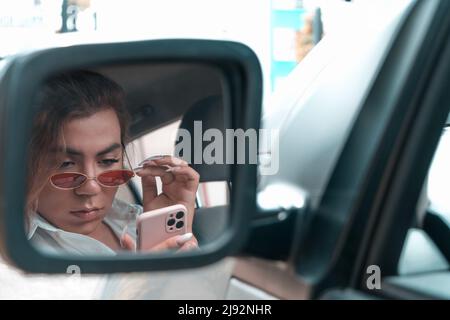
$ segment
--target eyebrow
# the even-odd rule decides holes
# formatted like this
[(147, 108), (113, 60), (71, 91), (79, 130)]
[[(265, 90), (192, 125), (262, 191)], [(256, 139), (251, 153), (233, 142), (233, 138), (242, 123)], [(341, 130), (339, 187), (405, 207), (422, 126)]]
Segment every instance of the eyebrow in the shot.
[[(70, 147), (67, 147), (65, 150), (61, 147), (59, 147), (51, 151), (58, 152), (64, 152), (70, 155), (78, 156), (82, 155), (82, 151), (81, 153), (80, 151)], [(122, 148), (122, 145), (117, 143), (113, 143), (113, 144), (101, 151), (96, 154), (97, 157), (100, 156), (104, 155), (113, 151), (114, 151), (119, 148)]]

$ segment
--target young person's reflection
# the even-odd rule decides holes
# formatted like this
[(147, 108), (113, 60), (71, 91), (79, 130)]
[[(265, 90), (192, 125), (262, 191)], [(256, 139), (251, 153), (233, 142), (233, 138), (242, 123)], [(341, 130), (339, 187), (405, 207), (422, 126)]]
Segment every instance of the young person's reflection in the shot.
[[(125, 106), (124, 92), (116, 83), (97, 73), (86, 71), (77, 71), (56, 76), (48, 81), (39, 98), (39, 113), (35, 119), (30, 147), (27, 207), (28, 235), (30, 240), (41, 249), (52, 252), (61, 252), (81, 254), (113, 254), (121, 250), (133, 250), (135, 246), (135, 218), (141, 212), (176, 204), (184, 204), (188, 210), (188, 231), (192, 232), (195, 198), (200, 176), (181, 159), (167, 156), (148, 161), (136, 174), (142, 177), (143, 199), (143, 208), (137, 205), (126, 203), (115, 198), (118, 186), (131, 178), (132, 172), (123, 170), (129, 165), (124, 148), (127, 142), (128, 115)], [(156, 246), (154, 250), (171, 249), (188, 250), (197, 246), (196, 237), (189, 235), (174, 237)], [(155, 176), (160, 176), (163, 184), (163, 192), (157, 196)]]

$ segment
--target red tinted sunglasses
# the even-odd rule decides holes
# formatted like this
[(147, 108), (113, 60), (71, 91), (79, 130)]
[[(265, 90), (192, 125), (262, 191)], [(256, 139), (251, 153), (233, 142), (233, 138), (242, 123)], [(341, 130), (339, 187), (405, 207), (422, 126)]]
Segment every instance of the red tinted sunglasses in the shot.
[(109, 170), (101, 173), (96, 177), (90, 178), (84, 174), (76, 172), (70, 172), (60, 173), (54, 174), (49, 178), (51, 183), (54, 187), (59, 189), (68, 190), (77, 188), (81, 186), (89, 180), (96, 180), (101, 186), (108, 187), (116, 187), (126, 183), (136, 175), (132, 170), (122, 169), (118, 169), (116, 170)]
[[(126, 183), (132, 179), (135, 175), (134, 171), (129, 169), (117, 169), (113, 170), (109, 170), (101, 173), (95, 177), (90, 178), (86, 175), (82, 173), (76, 172), (70, 172), (58, 173), (51, 175), (49, 179), (51, 184), (56, 188), (64, 190), (68, 190), (75, 189), (83, 185), (89, 180), (94, 180), (102, 186), (105, 187), (116, 187)], [(126, 152), (125, 151), (125, 155), (129, 165), (131, 166), (130, 161)]]

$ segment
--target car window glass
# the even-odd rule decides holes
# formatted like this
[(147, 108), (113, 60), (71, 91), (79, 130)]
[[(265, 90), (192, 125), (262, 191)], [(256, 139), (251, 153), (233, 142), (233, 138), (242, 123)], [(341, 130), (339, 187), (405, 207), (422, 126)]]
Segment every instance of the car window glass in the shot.
[[(449, 263), (441, 250), (445, 250), (433, 241), (433, 236), (440, 236), (435, 234), (428, 234), (434, 230), (429, 230), (424, 228), (425, 219), (427, 219), (428, 209), (442, 219), (443, 226), (448, 225), (447, 231), (450, 233), (450, 198), (448, 194), (450, 183), (450, 131), (448, 127), (444, 127), (443, 131), (432, 161), (422, 195), (423, 199), (419, 200), (417, 208), (417, 217), (414, 226), (409, 230), (405, 240), (398, 266), (398, 271), (400, 275), (412, 274), (426, 272), (445, 270), (449, 269)], [(440, 229), (445, 231), (445, 227)]]

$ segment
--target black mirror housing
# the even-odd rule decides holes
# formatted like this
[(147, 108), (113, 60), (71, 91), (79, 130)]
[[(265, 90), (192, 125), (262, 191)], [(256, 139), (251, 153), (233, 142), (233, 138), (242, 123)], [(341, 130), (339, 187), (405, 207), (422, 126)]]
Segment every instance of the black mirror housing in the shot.
[(154, 40), (116, 43), (86, 44), (37, 50), (8, 58), (0, 71), (0, 148), (2, 156), (0, 160), (0, 253), (11, 263), (28, 272), (39, 273), (66, 273), (68, 266), (78, 265), (83, 273), (105, 273), (165, 270), (198, 267), (212, 263), (239, 251), (245, 243), (248, 234), (251, 218), (256, 209), (256, 196), (257, 164), (235, 164), (231, 169), (232, 188), (230, 196), (230, 221), (229, 228), (219, 239), (197, 251), (173, 255), (163, 254), (148, 256), (144, 255), (122, 254), (116, 257), (103, 257), (99, 258), (45, 255), (32, 246), (27, 239), (23, 220), (26, 188), (27, 148), (31, 134), (32, 120), (37, 111), (32, 108), (34, 98), (44, 80), (57, 72), (95, 66), (110, 65), (122, 63), (161, 62), (199, 63), (217, 68), (222, 75), (225, 102), (231, 111), (233, 128), (259, 130), (262, 93), (262, 77), (259, 62), (254, 52), (243, 44), (227, 41), (178, 39), (174, 40)]

